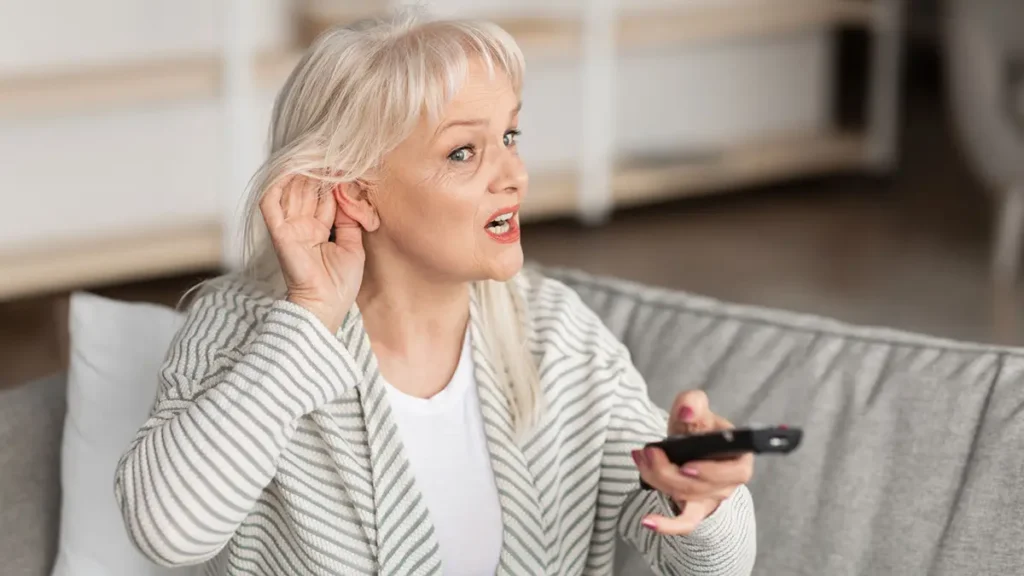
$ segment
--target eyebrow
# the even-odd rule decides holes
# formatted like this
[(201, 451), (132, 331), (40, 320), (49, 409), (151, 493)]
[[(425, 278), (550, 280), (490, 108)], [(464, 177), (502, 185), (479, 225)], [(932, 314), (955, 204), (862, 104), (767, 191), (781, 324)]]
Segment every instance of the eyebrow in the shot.
[[(485, 119), (478, 118), (474, 119), (455, 120), (443, 123), (436, 131), (434, 135), (438, 135), (450, 128), (458, 126), (478, 126), (485, 125), (489, 122)], [(510, 113), (510, 117), (514, 116), (520, 112), (522, 108), (522, 102), (520, 101), (514, 109)]]

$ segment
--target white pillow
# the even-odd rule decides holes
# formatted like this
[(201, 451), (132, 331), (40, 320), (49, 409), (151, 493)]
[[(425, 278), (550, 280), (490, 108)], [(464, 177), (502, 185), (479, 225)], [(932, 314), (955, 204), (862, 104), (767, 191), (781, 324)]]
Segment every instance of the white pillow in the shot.
[(156, 394), (158, 370), (172, 338), (183, 322), (183, 315), (167, 307), (150, 304), (120, 302), (85, 293), (73, 293), (70, 305), (70, 357), (67, 410), (63, 436), (61, 470), (62, 498), (58, 553), (51, 576), (191, 576), (200, 572), (195, 567), (167, 569), (150, 562), (130, 543), (113, 492), (116, 463), (150, 412)]

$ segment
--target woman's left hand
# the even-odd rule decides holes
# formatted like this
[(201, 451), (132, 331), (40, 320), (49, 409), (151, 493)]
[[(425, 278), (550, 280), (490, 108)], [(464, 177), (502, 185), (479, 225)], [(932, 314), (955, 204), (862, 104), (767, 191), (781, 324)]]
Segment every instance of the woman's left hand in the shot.
[[(753, 455), (747, 454), (724, 460), (695, 461), (680, 467), (671, 463), (660, 448), (646, 448), (632, 453), (644, 481), (673, 500), (681, 513), (675, 516), (648, 515), (642, 521), (644, 526), (661, 534), (674, 535), (687, 535), (693, 532), (701, 522), (715, 512), (722, 501), (730, 497), (737, 488), (750, 480), (753, 472)], [(726, 420), (710, 411), (706, 394), (700, 390), (681, 393), (675, 400), (669, 420), (668, 435), (692, 434), (735, 428)]]

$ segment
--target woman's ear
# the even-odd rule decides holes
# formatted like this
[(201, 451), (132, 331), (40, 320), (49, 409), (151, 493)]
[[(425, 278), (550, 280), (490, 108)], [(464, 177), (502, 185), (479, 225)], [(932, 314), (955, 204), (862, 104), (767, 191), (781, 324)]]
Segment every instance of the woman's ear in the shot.
[(378, 212), (365, 183), (359, 181), (336, 184), (332, 190), (335, 199), (339, 208), (338, 219), (347, 216), (356, 222), (366, 231), (373, 232), (379, 227), (380, 223)]

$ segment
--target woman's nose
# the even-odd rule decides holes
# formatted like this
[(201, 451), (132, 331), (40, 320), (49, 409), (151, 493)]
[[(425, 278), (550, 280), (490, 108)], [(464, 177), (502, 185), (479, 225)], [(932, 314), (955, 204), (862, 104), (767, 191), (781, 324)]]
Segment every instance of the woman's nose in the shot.
[(507, 148), (503, 153), (500, 162), (490, 189), (492, 193), (516, 192), (520, 193), (525, 192), (528, 180), (528, 175), (524, 164), (521, 159), (515, 151)]

